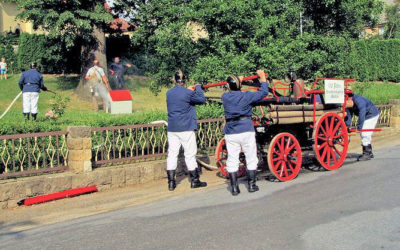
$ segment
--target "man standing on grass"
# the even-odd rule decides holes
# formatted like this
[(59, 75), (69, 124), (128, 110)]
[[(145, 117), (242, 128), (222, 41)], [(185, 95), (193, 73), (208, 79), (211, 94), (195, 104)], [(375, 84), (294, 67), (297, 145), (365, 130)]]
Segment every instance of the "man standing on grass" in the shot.
[(98, 104), (96, 98), (96, 96), (100, 96), (102, 98), (103, 102), (103, 108), (105, 112), (109, 111), (109, 108), (111, 104), (111, 101), (108, 92), (109, 88), (110, 89), (108, 80), (103, 69), (99, 66), (99, 62), (96, 58), (93, 61), (93, 67), (90, 68), (87, 73), (85, 77), (85, 78), (88, 82), (92, 96), (92, 101), (94, 110), (97, 111), (98, 109)]
[(19, 86), (23, 94), (23, 113), (26, 119), (29, 120), (31, 114), (34, 121), (37, 119), (38, 110), (38, 106), (39, 96), (40, 90), (47, 91), (47, 89), (44, 84), (42, 75), (36, 70), (37, 66), (36, 62), (31, 64), (31, 69), (22, 73), (21, 77), (19, 81)]
[(114, 79), (115, 89), (126, 89), (124, 78), (125, 69), (128, 68), (132, 67), (132, 65), (130, 64), (122, 64), (119, 57), (115, 57), (114, 59), (114, 63), (111, 64), (110, 69), (111, 75)]
[(0, 72), (1, 78), (2, 80), (4, 75), (4, 79), (8, 80), (7, 79), (7, 63), (5, 62), (5, 58), (3, 57), (1, 58), (0, 67)]
[(196, 85), (195, 90), (190, 90), (184, 87), (186, 81), (186, 77), (181, 70), (175, 73), (174, 79), (176, 84), (174, 88), (170, 89), (167, 93), (168, 125), (167, 131), (168, 143), (167, 173), (168, 175), (168, 187), (171, 192), (176, 188), (176, 181), (175, 179), (178, 157), (181, 146), (183, 146), (186, 164), (190, 174), (191, 188), (207, 187), (207, 182), (200, 182), (199, 175), (197, 170), (198, 166), (196, 160), (197, 149), (196, 136), (194, 131), (197, 130), (197, 122), (195, 105), (205, 104), (206, 100), (201, 85)]

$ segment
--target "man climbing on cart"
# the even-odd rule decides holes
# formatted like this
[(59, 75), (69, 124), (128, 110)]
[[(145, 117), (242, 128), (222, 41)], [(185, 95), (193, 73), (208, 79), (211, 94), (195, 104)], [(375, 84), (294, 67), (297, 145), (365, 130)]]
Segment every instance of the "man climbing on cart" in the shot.
[[(379, 118), (379, 111), (377, 107), (368, 99), (362, 96), (353, 93), (349, 93), (349, 98), (346, 103), (346, 110), (347, 114), (346, 121), (347, 128), (351, 126), (352, 115), (355, 115), (359, 117), (357, 128), (357, 130), (370, 130), (375, 129), (377, 123)], [(364, 161), (369, 160), (374, 157), (372, 150), (372, 131), (361, 132), (362, 145), (362, 149), (363, 153), (358, 159), (358, 161)]]
[(256, 184), (256, 173), (258, 165), (257, 149), (254, 125), (253, 124), (251, 118), (253, 105), (260, 101), (268, 95), (269, 91), (265, 73), (263, 70), (258, 70), (257, 73), (261, 86), (257, 92), (242, 92), (241, 89), (243, 76), (230, 75), (227, 80), (229, 91), (228, 93), (223, 94), (222, 99), (224, 108), (226, 123), (224, 130), (228, 155), (227, 162), (227, 170), (229, 174), (232, 195), (236, 197), (240, 192), (237, 180), (238, 176), (239, 163), (239, 155), (242, 149), (245, 155), (247, 164), (248, 186), (248, 192), (255, 192), (259, 190), (258, 186)]

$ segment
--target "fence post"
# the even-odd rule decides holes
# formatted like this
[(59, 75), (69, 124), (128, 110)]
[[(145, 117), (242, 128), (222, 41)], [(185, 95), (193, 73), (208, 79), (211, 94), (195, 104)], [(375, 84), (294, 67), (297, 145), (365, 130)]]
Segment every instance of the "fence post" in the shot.
[(391, 110), (391, 119), (390, 126), (394, 128), (400, 128), (400, 99), (393, 99), (389, 101), (389, 104), (392, 105)]
[(68, 155), (67, 160), (70, 171), (77, 173), (88, 172), (92, 171), (92, 161), (91, 163), (92, 156), (92, 152), (91, 127), (83, 126), (74, 126), (67, 128), (68, 134), (67, 139)]

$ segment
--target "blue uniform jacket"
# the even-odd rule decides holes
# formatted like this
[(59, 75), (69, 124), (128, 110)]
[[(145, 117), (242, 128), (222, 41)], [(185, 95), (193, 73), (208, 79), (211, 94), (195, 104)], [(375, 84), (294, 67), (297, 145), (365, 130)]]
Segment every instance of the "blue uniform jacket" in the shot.
[(378, 115), (379, 115), (379, 111), (377, 107), (368, 99), (362, 96), (361, 96), (354, 94), (353, 99), (354, 105), (352, 109), (346, 109), (347, 115), (346, 120), (345, 118), (346, 124), (349, 128), (350, 127), (352, 118), (352, 115), (355, 115), (359, 117), (357, 128), (357, 130), (361, 130), (363, 126), (365, 120), (369, 119)]
[[(260, 89), (256, 92), (251, 92), (231, 91), (227, 93), (223, 94), (222, 99), (224, 108), (225, 116), (227, 120), (224, 130), (224, 134), (237, 134), (245, 132), (254, 132), (254, 127), (251, 120), (252, 112), (253, 105), (260, 101), (267, 96), (269, 92), (267, 82), (262, 82)], [(231, 119), (239, 118), (242, 117), (245, 119), (240, 119), (229, 121)], [(247, 115), (248, 119), (245, 118)]]
[(204, 104), (206, 100), (204, 93), (200, 85), (196, 86), (196, 91), (190, 90), (182, 86), (176, 85), (174, 88), (170, 89), (167, 93), (168, 124), (167, 132), (179, 132), (192, 131), (197, 130), (197, 124), (195, 104)]
[(111, 69), (112, 70), (113, 70), (115, 75), (119, 77), (122, 77), (124, 74), (124, 70), (125, 72), (126, 65), (125, 65), (121, 63), (114, 63), (116, 62), (112, 63), (110, 67)]
[(23, 93), (24, 92), (40, 92), (41, 89), (46, 91), (47, 89), (44, 84), (42, 75), (36, 70), (35, 69), (31, 69), (22, 73), (22, 74), (19, 81), (19, 86)]

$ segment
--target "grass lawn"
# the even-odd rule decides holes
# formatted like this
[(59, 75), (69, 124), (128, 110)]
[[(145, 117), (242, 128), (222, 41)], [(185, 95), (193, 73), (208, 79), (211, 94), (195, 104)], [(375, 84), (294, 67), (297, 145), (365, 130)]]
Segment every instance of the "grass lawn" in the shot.
[[(165, 94), (167, 89), (162, 89), (160, 93), (156, 96), (152, 93), (147, 86), (149, 83), (149, 79), (142, 77), (129, 77), (126, 81), (128, 87), (131, 91), (134, 100), (133, 103), (133, 109), (135, 112), (149, 110), (166, 110), (166, 101)], [(80, 80), (76, 77), (44, 76), (45, 86), (63, 96), (72, 98), (67, 108), (67, 112), (71, 112), (96, 113), (91, 111), (91, 103), (80, 99), (74, 92), (74, 91)], [(18, 86), (18, 82), (20, 75), (10, 75), (7, 80), (0, 80), (0, 86), (4, 89), (0, 93), (0, 114), (4, 111), (14, 98), (20, 91)], [(41, 92), (39, 104), (40, 115), (44, 115), (45, 112), (49, 110), (49, 105), (53, 98), (53, 94), (46, 92)], [(10, 112), (18, 112), (22, 113), (22, 103), (21, 99), (11, 108)]]

